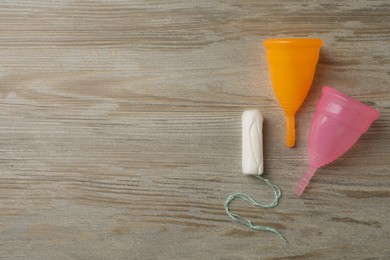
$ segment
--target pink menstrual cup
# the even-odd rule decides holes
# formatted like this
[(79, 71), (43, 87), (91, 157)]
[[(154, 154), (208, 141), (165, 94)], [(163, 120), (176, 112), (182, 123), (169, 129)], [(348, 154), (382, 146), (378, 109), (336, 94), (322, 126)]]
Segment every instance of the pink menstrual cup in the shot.
[(303, 176), (298, 183), (295, 189), (296, 196), (300, 196), (309, 182), (315, 171), (319, 168), (335, 160), (349, 150), (352, 146), (360, 137), (364, 133), (368, 130), (373, 121), (379, 118), (379, 112), (376, 110), (330, 87), (325, 86), (322, 90), (322, 95), (320, 99), (314, 116), (312, 120), (310, 128), (309, 145), (308, 149), (309, 155), (309, 166)]

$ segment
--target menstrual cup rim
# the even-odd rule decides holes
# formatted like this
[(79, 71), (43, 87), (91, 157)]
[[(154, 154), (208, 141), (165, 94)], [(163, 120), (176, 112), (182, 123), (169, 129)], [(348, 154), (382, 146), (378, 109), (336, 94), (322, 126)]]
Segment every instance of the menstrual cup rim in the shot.
[(264, 42), (263, 43), (265, 47), (273, 47), (277, 46), (282, 47), (282, 46), (295, 47), (308, 47), (310, 46), (321, 47), (323, 43), (321, 39), (319, 38), (271, 38), (264, 40)]
[(322, 93), (325, 95), (332, 95), (336, 97), (342, 101), (347, 103), (347, 104), (362, 113), (366, 114), (374, 120), (378, 119), (380, 115), (379, 111), (345, 94), (341, 92), (340, 92), (333, 88), (329, 86), (324, 86), (322, 89)]

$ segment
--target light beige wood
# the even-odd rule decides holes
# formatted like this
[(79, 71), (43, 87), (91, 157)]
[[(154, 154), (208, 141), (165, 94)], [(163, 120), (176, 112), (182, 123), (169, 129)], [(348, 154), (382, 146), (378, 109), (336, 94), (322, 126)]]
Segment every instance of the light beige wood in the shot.
[[(239, 1), (78, 0), (2, 0), (0, 4), (0, 151), (0, 254), (2, 259), (390, 259), (390, 163), (390, 7), (387, 0), (338, 1), (261, 1), (257, 0)], [(293, 188), (307, 165), (308, 128), (323, 85), (330, 85), (380, 110), (381, 116), (355, 146), (340, 159), (319, 171), (300, 200), (293, 195)], [(322, 37), (324, 44), (312, 89), (297, 116), (297, 146), (293, 150), (285, 147), (284, 119), (271, 88), (262, 41), (267, 37)], [(271, 233), (250, 231), (230, 220), (223, 209), (224, 201), (231, 192), (242, 191), (264, 201), (270, 200), (272, 193), (266, 186), (241, 174), (241, 114), (247, 108), (259, 108), (265, 116), (264, 134), (265, 176), (282, 187), (283, 197), (278, 208), (265, 210), (253, 208), (241, 202), (233, 203), (234, 210), (258, 223), (279, 228), (290, 242), (286, 245)]]

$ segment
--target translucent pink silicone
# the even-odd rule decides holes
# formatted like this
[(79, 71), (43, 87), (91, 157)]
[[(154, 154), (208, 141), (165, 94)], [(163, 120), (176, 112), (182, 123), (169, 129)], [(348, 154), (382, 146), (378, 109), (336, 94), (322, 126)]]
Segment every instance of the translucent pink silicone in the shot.
[(361, 135), (367, 131), (370, 126), (380, 115), (378, 111), (330, 87), (326, 86), (322, 90), (322, 95), (320, 99), (314, 116), (311, 123), (310, 130), (308, 153), (309, 153), (309, 166), (305, 173), (296, 186), (295, 191), (297, 197), (301, 195), (316, 170), (338, 158), (351, 148), (354, 143), (359, 139)]

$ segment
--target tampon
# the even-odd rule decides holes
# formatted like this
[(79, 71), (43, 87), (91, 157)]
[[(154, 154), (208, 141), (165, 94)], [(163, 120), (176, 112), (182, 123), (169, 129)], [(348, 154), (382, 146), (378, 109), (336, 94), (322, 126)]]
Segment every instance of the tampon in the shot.
[(262, 133), (263, 117), (258, 110), (245, 110), (242, 116), (242, 170), (244, 174), (255, 175), (261, 175), (263, 172), (263, 144)]

